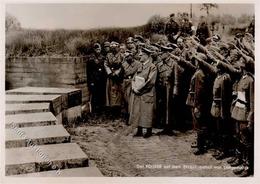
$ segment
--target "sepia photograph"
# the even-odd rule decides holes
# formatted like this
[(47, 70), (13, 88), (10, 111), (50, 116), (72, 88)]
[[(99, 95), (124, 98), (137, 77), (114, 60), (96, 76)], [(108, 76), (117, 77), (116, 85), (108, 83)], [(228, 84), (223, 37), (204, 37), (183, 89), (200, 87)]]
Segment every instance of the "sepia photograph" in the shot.
[(254, 178), (255, 174), (254, 114), (255, 86), (255, 4), (227, 3), (156, 3), (5, 3), (5, 81), (5, 93), (4, 153), (4, 175), (8, 178), (14, 177), (22, 179), (29, 177), (198, 177), (245, 177)]

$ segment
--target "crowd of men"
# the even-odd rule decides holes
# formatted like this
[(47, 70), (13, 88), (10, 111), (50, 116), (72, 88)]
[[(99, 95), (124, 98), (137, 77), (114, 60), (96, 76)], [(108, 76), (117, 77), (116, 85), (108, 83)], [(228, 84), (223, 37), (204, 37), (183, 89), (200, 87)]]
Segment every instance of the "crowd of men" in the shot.
[(174, 135), (173, 129), (185, 127), (185, 123), (191, 116), (193, 128), (196, 132), (197, 136), (191, 146), (194, 150), (195, 155), (203, 154), (209, 149), (215, 149), (213, 156), (219, 160), (224, 158), (231, 157), (227, 162), (233, 167), (240, 166), (233, 172), (240, 176), (248, 176), (253, 174), (254, 108), (254, 36), (248, 32), (236, 34), (233, 40), (228, 42), (223, 41), (220, 35), (211, 35), (205, 16), (201, 18), (196, 30), (186, 15), (183, 20), (181, 25), (176, 21), (173, 13), (165, 26), (164, 32), (168, 39), (162, 39), (155, 43), (151, 43), (149, 39), (145, 39), (140, 35), (135, 35), (127, 39), (125, 43), (118, 43), (114, 41), (101, 44), (94, 43), (94, 52), (89, 58), (87, 66), (87, 78), (88, 86), (91, 96), (91, 113), (99, 114), (105, 111), (112, 119), (118, 117), (123, 112), (127, 124), (136, 126), (137, 130), (134, 135), (135, 137), (142, 136), (146, 138), (152, 136), (152, 127), (163, 129), (157, 134), (170, 136)]

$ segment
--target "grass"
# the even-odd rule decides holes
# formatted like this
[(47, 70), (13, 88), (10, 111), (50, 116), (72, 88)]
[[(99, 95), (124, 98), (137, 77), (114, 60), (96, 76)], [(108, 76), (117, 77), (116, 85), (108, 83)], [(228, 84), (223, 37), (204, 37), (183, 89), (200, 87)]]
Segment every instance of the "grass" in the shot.
[(137, 34), (147, 35), (147, 25), (142, 26), (129, 28), (106, 28), (102, 29), (80, 30), (39, 30), (23, 29), (19, 31), (14, 31), (6, 33), (6, 57), (36, 56), (52, 56), (56, 55), (67, 56), (83, 56), (88, 54), (91, 50), (91, 46), (96, 42), (102, 43), (105, 41), (112, 41), (123, 42), (128, 37)]

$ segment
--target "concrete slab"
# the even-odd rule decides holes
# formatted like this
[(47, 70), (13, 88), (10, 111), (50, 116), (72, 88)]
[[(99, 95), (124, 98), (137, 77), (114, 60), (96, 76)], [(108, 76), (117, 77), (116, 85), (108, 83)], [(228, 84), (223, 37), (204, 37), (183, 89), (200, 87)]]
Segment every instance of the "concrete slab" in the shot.
[(50, 110), (56, 115), (60, 113), (62, 109), (62, 96), (60, 95), (6, 95), (6, 104), (10, 104), (27, 103), (50, 103)]
[(31, 146), (29, 145), (31, 144), (40, 145), (49, 144), (66, 143), (70, 142), (70, 135), (62, 125), (52, 125), (50, 126), (29, 127), (23, 128), (6, 129), (6, 133), (5, 142), (6, 148), (23, 147)]
[(50, 110), (50, 103), (27, 103), (23, 104), (20, 103), (16, 104), (6, 104), (6, 111), (5, 113), (6, 115), (11, 114), (16, 114), (27, 113), (44, 112), (49, 112)]
[(6, 94), (37, 94), (62, 94), (69, 93), (77, 91), (80, 91), (80, 89), (66, 88), (60, 88), (44, 87), (31, 87), (27, 86), (29, 87), (15, 88), (17, 89), (8, 90), (7, 89)]
[(61, 172), (51, 171), (47, 171), (35, 173), (23, 174), (19, 175), (15, 175), (13, 176), (22, 177), (103, 177), (102, 173), (100, 171), (97, 167), (81, 167), (81, 168), (63, 169), (59, 171)]
[(23, 127), (42, 126), (51, 125), (55, 125), (56, 123), (56, 119), (54, 115), (50, 112), (42, 112), (40, 113), (30, 113), (24, 114), (6, 115), (5, 118), (5, 126), (6, 128)]
[(52, 170), (73, 168), (82, 167), (88, 167), (88, 158), (87, 156), (76, 143), (65, 143), (61, 144), (56, 144), (35, 146), (18, 148), (14, 148), (6, 149), (5, 170), (7, 175), (25, 174), (26, 173), (38, 172)]
[(66, 108), (73, 107), (79, 105), (81, 105), (82, 101), (82, 93), (80, 89), (70, 88), (61, 88), (43, 87), (21, 87), (23, 88), (18, 88), (6, 91), (6, 94), (14, 94), (16, 95), (21, 94), (26, 95), (24, 94), (43, 95), (62, 95), (62, 105), (63, 109), (68, 109)]

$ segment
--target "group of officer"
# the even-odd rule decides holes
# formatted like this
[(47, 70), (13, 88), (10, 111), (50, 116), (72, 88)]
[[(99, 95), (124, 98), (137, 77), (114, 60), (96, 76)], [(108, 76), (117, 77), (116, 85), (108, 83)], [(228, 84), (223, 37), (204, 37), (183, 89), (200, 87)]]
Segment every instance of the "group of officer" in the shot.
[(94, 53), (89, 56), (87, 67), (87, 82), (91, 97), (91, 109), (93, 113), (98, 114), (106, 111), (113, 119), (123, 114), (128, 124), (137, 127), (137, 131), (134, 136), (142, 136), (146, 138), (152, 136), (152, 126), (163, 129), (157, 134), (170, 136), (174, 135), (173, 129), (185, 127), (186, 122), (191, 116), (193, 128), (198, 136), (191, 145), (195, 155), (203, 154), (209, 149), (215, 149), (213, 155), (217, 160), (232, 157), (227, 161), (232, 167), (241, 166), (233, 170), (238, 176), (248, 176), (253, 174), (254, 110), (254, 36), (247, 32), (243, 34), (237, 34), (232, 41), (226, 42), (221, 39), (220, 35), (210, 35), (206, 19), (202, 17), (196, 30), (186, 21), (189, 25), (183, 30), (174, 19), (174, 14), (171, 14), (165, 26), (165, 33), (168, 39), (153, 43), (139, 35), (128, 38), (125, 43), (120, 44), (114, 41), (103, 43), (103, 50), (99, 43), (94, 43)]

